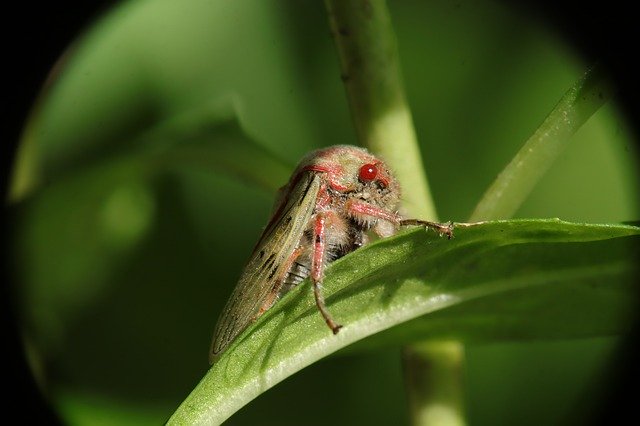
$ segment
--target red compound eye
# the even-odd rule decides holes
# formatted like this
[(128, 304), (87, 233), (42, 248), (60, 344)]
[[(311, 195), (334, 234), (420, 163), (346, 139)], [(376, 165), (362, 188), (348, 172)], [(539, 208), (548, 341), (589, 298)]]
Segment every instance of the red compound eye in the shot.
[(378, 171), (378, 170), (375, 164), (365, 164), (360, 168), (358, 178), (363, 182), (367, 182), (372, 181), (377, 177)]

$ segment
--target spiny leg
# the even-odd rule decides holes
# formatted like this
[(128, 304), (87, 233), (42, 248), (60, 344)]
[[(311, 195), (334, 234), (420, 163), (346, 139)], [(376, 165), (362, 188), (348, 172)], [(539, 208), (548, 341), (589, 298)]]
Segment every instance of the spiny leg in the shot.
[(324, 269), (325, 243), (326, 217), (320, 212), (316, 217), (314, 227), (314, 234), (312, 258), (311, 278), (316, 304), (326, 323), (335, 335), (343, 327), (335, 322), (326, 308), (324, 298), (321, 292), (321, 288)]
[(453, 229), (454, 227), (452, 222), (446, 223), (445, 224), (417, 219), (403, 219), (399, 221), (399, 226), (409, 226), (413, 225), (418, 226), (425, 226), (433, 229), (441, 235), (447, 235), (448, 239), (451, 239), (453, 235)]
[(399, 215), (369, 204), (357, 201), (352, 201), (347, 203), (347, 210), (353, 215), (360, 215), (369, 216), (388, 221), (399, 226), (409, 226), (413, 225), (418, 226), (425, 226), (434, 229), (441, 235), (447, 235), (448, 239), (451, 239), (453, 235), (453, 224), (451, 222), (444, 224), (417, 219), (402, 219)]

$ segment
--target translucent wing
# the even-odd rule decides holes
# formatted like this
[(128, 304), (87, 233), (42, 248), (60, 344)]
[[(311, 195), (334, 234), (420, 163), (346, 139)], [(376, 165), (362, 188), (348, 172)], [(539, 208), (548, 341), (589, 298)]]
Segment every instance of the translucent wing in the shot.
[(211, 362), (259, 315), (260, 310), (268, 299), (274, 295), (287, 273), (288, 260), (298, 246), (313, 213), (321, 179), (316, 172), (303, 172), (281, 201), (260, 239), (219, 319), (214, 334), (210, 354)]

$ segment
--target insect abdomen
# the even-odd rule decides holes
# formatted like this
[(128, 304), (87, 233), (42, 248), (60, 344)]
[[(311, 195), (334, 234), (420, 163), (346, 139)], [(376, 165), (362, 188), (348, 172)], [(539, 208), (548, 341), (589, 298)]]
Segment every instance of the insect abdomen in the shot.
[(292, 289), (299, 284), (310, 275), (310, 262), (306, 261), (297, 261), (293, 263), (291, 270), (287, 274), (280, 291), (280, 295), (284, 294)]
[[(294, 262), (285, 279), (279, 292), (279, 297), (291, 290), (311, 275), (311, 252), (303, 254)], [(353, 251), (361, 246), (364, 232), (361, 226), (354, 226), (351, 233), (347, 244), (337, 245), (330, 245), (325, 253), (325, 265), (328, 264)], [(310, 232), (306, 237), (310, 240)], [(309, 240), (306, 244), (310, 244)]]

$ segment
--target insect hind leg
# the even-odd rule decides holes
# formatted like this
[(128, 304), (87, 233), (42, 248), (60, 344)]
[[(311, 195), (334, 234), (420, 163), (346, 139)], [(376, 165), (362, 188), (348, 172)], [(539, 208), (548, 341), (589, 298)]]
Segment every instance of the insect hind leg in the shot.
[(324, 260), (326, 247), (326, 242), (325, 235), (327, 218), (321, 213), (316, 216), (314, 227), (314, 231), (311, 274), (311, 279), (313, 287), (314, 295), (317, 307), (326, 323), (335, 336), (343, 326), (334, 321), (332, 317), (326, 308), (325, 301), (321, 291), (321, 287), (325, 262)]

